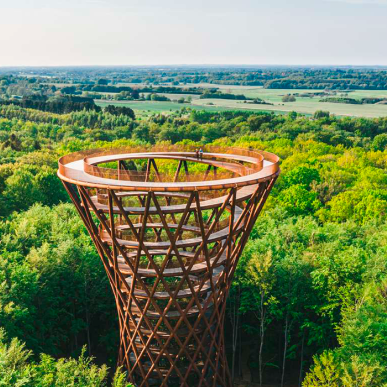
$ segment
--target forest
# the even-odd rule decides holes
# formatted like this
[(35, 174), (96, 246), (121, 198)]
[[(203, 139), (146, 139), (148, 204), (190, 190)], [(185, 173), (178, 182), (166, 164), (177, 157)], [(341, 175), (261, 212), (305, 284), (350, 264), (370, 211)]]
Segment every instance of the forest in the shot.
[(87, 232), (56, 175), (57, 161), (60, 156), (77, 150), (160, 144), (225, 145), (266, 150), (280, 155), (282, 172), (256, 225), (238, 266), (228, 304), (226, 332), (230, 369), (236, 381), (242, 377), (260, 385), (318, 387), (387, 386), (387, 219), (387, 119), (340, 118), (321, 110), (308, 117), (293, 112), (286, 115), (231, 111), (217, 112), (197, 111), (186, 108), (168, 115), (155, 114), (147, 118), (136, 118), (132, 112), (109, 107), (103, 109), (72, 111), (61, 114), (10, 104), (0, 105), (0, 336), (0, 386), (127, 386), (124, 370), (115, 370), (118, 329), (114, 300), (102, 264)]
[[(79, 67), (28, 68), (18, 67), (0, 69), (0, 87), (2, 77), (23, 75), (28, 77), (28, 81), (45, 78), (45, 84), (55, 83), (66, 84), (67, 91), (71, 94), (76, 90), (108, 92), (117, 92), (116, 84), (123, 91), (128, 91), (123, 84), (143, 84), (158, 87), (163, 84), (168, 84), (167, 90), (156, 90), (156, 92), (182, 92), (178, 90), (173, 90), (176, 86), (205, 83), (211, 84), (232, 85), (259, 86), (269, 89), (307, 89), (358, 90), (387, 90), (387, 72), (385, 67), (361, 67), (339, 66), (333, 67), (325, 66), (306, 67), (292, 66), (161, 66), (93, 67)], [(196, 94), (202, 94), (199, 87), (188, 87), (185, 93)], [(144, 92), (149, 91), (147, 87), (143, 86)]]

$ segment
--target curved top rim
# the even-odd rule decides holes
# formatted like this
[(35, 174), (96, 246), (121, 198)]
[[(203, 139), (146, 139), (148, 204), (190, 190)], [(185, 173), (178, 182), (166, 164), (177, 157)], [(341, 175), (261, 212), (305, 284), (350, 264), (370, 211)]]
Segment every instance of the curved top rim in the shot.
[[(100, 149), (77, 152), (63, 156), (58, 161), (58, 177), (67, 182), (92, 188), (116, 189), (126, 191), (195, 191), (239, 187), (256, 184), (277, 174), (279, 170), (279, 157), (272, 153), (238, 148), (225, 148), (206, 147), (205, 158), (201, 161), (195, 159), (195, 152), (183, 151), (167, 151), (129, 152), (133, 149)], [(254, 167), (240, 170), (239, 176), (230, 178), (204, 181), (178, 182), (152, 182), (124, 180), (102, 177), (101, 168), (97, 165), (106, 162), (133, 159), (139, 158), (156, 159), (169, 159), (202, 162), (206, 164), (221, 166), (226, 169), (234, 162), (245, 162), (250, 164)], [(223, 167), (221, 160), (226, 160)], [(222, 150), (226, 153), (217, 153)]]

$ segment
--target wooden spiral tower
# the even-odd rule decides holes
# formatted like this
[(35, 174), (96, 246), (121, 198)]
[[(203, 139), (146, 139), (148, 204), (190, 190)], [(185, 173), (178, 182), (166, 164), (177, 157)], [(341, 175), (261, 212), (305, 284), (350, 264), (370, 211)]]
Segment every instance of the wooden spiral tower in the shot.
[(120, 330), (119, 364), (127, 369), (130, 381), (137, 386), (228, 386), (232, 386), (227, 363), (223, 332), (226, 300), (237, 263), (253, 226), (279, 173), (278, 158), (273, 154), (237, 149), (206, 148), (202, 158), (192, 151), (170, 147), (166, 149), (90, 151), (73, 154), (60, 158), (58, 174), (88, 230), (105, 267), (116, 301)]

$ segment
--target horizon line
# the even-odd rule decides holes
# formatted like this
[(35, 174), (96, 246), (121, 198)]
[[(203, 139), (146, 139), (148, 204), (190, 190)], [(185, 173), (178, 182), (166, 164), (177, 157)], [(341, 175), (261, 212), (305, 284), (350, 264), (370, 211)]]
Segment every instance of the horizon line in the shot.
[(0, 69), (21, 68), (52, 68), (75, 67), (108, 67), (112, 68), (117, 67), (128, 67), (126, 68), (135, 67), (364, 67), (372, 68), (379, 67), (387, 67), (387, 64), (317, 64), (274, 64), (224, 64), (218, 63), (204, 64), (188, 64), (190, 63), (182, 64), (171, 63), (169, 64), (102, 64), (86, 64), (78, 65), (80, 64), (66, 65), (0, 65)]

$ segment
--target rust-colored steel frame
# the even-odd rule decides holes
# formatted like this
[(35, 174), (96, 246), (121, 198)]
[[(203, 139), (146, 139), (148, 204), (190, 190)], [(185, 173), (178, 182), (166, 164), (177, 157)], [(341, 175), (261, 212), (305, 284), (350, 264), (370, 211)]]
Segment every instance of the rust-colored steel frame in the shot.
[[(150, 154), (138, 156), (148, 160), (144, 181), (123, 183), (119, 179), (129, 169), (122, 154), (118, 156), (118, 181), (103, 177), (97, 165), (107, 159), (97, 156), (93, 165), (87, 161), (94, 155), (78, 156), (78, 165), (72, 163), (77, 157), (60, 159), (58, 174), (83, 221), (98, 251), (106, 271), (115, 298), (119, 319), (120, 335), (119, 364), (126, 367), (130, 381), (137, 386), (219, 386), (230, 387), (232, 383), (227, 363), (224, 338), (224, 321), (226, 300), (236, 266), (254, 224), (279, 173), (277, 156), (266, 153), (257, 162), (258, 167), (251, 173), (251, 179), (216, 180), (216, 173), (219, 165), (242, 178), (247, 170), (243, 163), (251, 158), (251, 151), (246, 158), (239, 156), (240, 164), (230, 161), (231, 155), (204, 155), (204, 160), (196, 160), (189, 154)], [(190, 188), (177, 183), (181, 169), (189, 176), (189, 162), (202, 162), (208, 165), (202, 180)], [(163, 183), (155, 159), (166, 156), (179, 161), (171, 183)], [(157, 183), (148, 181), (151, 168), (156, 172)], [(221, 194), (213, 199), (214, 188), (222, 187)], [(215, 179), (207, 182), (212, 167)], [(138, 200), (138, 206), (133, 206), (133, 199)], [(205, 196), (210, 190), (212, 194), (210, 199)], [(268, 164), (265, 171), (263, 157)]]

